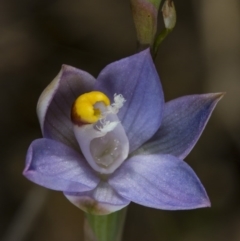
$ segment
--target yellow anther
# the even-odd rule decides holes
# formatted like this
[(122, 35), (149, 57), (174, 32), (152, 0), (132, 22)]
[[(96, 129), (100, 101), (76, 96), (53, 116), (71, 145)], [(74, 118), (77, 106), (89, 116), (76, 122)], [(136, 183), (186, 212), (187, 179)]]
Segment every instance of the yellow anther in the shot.
[(101, 111), (93, 106), (98, 102), (103, 102), (106, 106), (110, 106), (110, 101), (106, 95), (101, 92), (97, 91), (93, 91), (79, 96), (75, 101), (72, 108), (72, 114), (71, 112), (72, 121), (76, 123), (94, 123), (98, 121), (102, 116)]

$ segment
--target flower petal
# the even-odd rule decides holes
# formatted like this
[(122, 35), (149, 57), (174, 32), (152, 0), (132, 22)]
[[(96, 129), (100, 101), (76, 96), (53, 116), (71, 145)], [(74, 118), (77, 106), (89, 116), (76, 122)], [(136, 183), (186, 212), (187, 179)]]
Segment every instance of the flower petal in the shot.
[(44, 137), (56, 140), (74, 148), (79, 151), (78, 145), (72, 130), (72, 123), (70, 117), (71, 108), (73, 103), (78, 96), (84, 93), (92, 90), (96, 79), (86, 72), (67, 65), (63, 65), (61, 71), (56, 77), (47, 87), (43, 92), (40, 97), (38, 102), (37, 109), (38, 116), (42, 131)]
[(149, 139), (156, 132), (160, 125), (162, 117), (163, 102), (164, 102), (162, 89), (160, 81), (149, 51), (148, 49), (132, 56), (110, 64), (105, 68), (102, 71), (97, 79), (96, 84), (94, 88), (103, 92), (112, 100), (115, 93), (118, 94), (122, 94), (126, 101), (120, 110), (118, 116), (125, 130), (129, 140), (130, 146), (130, 152), (136, 149)]
[(223, 95), (222, 93), (216, 93), (214, 94), (210, 94), (194, 95), (186, 96), (178, 98), (166, 103), (164, 110), (163, 119), (161, 126), (154, 136), (146, 143), (139, 149), (138, 153), (141, 154), (148, 153), (155, 154), (159, 153), (164, 154), (170, 154), (178, 157), (183, 160), (189, 153), (197, 142), (205, 127), (207, 122), (210, 117), (212, 112), (216, 105)]
[(63, 144), (53, 140), (42, 138), (44, 139), (38, 139), (32, 142), (28, 150), (26, 161), (26, 165), (25, 169), (23, 173), (26, 177), (35, 183), (51, 189), (63, 191), (73, 192), (86, 191), (94, 189), (98, 185), (99, 179), (93, 172), (84, 159), (82, 155), (78, 153), (74, 150), (67, 146)]
[(172, 210), (191, 209), (210, 206), (210, 203), (204, 188), (196, 175), (187, 163), (170, 155), (143, 155), (139, 156), (134, 156), (124, 163), (113, 175), (109, 180), (109, 184), (122, 196), (127, 199), (142, 205), (160, 209)]
[(76, 206), (86, 212), (96, 215), (106, 215), (113, 212), (117, 211), (123, 208), (129, 204), (130, 202), (115, 192), (108, 183), (104, 182), (100, 182), (98, 186), (93, 190), (88, 192), (78, 193), (70, 193), (65, 192), (64, 194), (70, 202), (71, 202)]

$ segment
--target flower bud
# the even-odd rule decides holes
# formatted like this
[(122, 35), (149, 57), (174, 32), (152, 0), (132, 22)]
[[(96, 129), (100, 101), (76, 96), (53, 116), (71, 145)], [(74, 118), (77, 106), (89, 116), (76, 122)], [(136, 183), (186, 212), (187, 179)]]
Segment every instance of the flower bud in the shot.
[(163, 5), (162, 9), (164, 24), (165, 24), (165, 28), (168, 29), (172, 30), (175, 26), (176, 22), (176, 12), (174, 4), (172, 0), (166, 0)]
[(131, 0), (132, 11), (134, 23), (136, 28), (137, 36), (138, 41), (140, 45), (147, 47), (153, 44), (153, 43), (157, 29), (157, 24), (158, 10), (161, 0)]

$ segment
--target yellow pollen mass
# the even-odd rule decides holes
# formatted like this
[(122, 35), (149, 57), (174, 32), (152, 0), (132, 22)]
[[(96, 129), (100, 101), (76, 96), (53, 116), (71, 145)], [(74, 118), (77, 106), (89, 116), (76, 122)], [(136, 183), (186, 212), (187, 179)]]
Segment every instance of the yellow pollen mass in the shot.
[(98, 102), (102, 102), (107, 106), (111, 105), (110, 104), (110, 100), (106, 95), (99, 91), (93, 91), (79, 96), (75, 101), (72, 108), (72, 120), (77, 122), (90, 123), (94, 123), (98, 121), (101, 117), (101, 111), (93, 106)]

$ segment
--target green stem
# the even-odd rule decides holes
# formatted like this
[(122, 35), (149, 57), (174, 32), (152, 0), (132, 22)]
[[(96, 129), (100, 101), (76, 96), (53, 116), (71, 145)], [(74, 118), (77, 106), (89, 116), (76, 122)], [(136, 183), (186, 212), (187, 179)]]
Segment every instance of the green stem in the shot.
[(86, 214), (85, 227), (85, 241), (121, 241), (123, 230), (126, 213), (127, 208), (122, 209), (122, 210), (106, 215), (97, 216), (97, 215)]
[(158, 49), (163, 40), (165, 39), (172, 30), (173, 29), (169, 29), (165, 28), (156, 38), (153, 46), (153, 59), (155, 59), (157, 55)]

